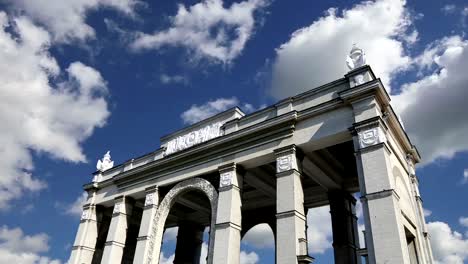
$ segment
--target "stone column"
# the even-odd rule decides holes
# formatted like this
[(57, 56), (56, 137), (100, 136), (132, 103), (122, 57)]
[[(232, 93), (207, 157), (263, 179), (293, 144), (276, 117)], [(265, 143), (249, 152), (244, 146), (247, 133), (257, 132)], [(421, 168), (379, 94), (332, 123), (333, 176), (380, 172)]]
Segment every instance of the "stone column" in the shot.
[(83, 207), (82, 215), (80, 221), (79, 227), (76, 236), (69, 261), (67, 262), (70, 264), (91, 264), (95, 250), (96, 243), (98, 235), (98, 218), (96, 210), (96, 206), (94, 203), (95, 189), (88, 191), (88, 196), (87, 203)]
[(124, 196), (116, 197), (115, 201), (112, 218), (109, 229), (104, 250), (102, 259), (101, 264), (112, 264), (121, 263), (126, 240), (129, 217), (131, 215), (133, 207), (133, 202), (131, 199)]
[(306, 222), (306, 216), (304, 210), (304, 195), (301, 181), (300, 164), (296, 154), (296, 148), (294, 144), (289, 146), (275, 150), (276, 156), (276, 176), (277, 180), (276, 187), (277, 192), (276, 209), (276, 231), (276, 260), (278, 264), (283, 264), (306, 263), (312, 262), (312, 258), (308, 256), (307, 249)]
[(391, 151), (387, 144), (386, 127), (379, 115), (378, 117), (368, 119), (355, 124), (355, 129), (357, 133), (354, 138), (354, 142), (356, 154), (359, 181), (366, 232), (366, 240), (368, 252), (369, 263), (373, 264), (380, 263), (398, 263), (404, 264), (409, 263), (409, 258), (403, 224), (401, 221), (401, 211), (399, 207), (399, 197), (394, 190), (394, 178), (392, 172), (390, 157)]
[(356, 200), (349, 193), (342, 191), (334, 191), (329, 193), (330, 210), (332, 223), (333, 237), (334, 258), (336, 264), (354, 264), (359, 263), (356, 250), (359, 248), (359, 242), (357, 224), (357, 218), (355, 212), (355, 206)]
[(147, 259), (150, 237), (149, 238), (152, 228), (154, 219), (159, 203), (159, 194), (157, 186), (147, 187), (145, 191), (146, 194), (144, 208), (141, 223), (137, 240), (137, 244), (133, 264), (140, 264), (144, 263), (144, 260)]
[(174, 262), (174, 264), (199, 264), (200, 261), (201, 249), (203, 241), (203, 235), (204, 227), (196, 223), (190, 222), (181, 222), (178, 226), (178, 231)]
[(215, 229), (215, 233), (213, 259), (213, 263), (220, 264), (238, 264), (240, 260), (241, 223), (241, 194), (242, 178), (235, 164), (228, 164), (230, 165), (219, 167), (220, 179), (219, 191)]

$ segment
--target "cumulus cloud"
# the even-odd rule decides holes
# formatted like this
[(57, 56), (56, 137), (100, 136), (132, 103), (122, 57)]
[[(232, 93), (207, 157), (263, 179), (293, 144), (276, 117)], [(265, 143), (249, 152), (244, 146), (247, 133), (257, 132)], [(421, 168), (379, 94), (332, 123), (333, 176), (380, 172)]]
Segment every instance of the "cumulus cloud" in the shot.
[[(468, 95), (468, 77), (465, 71), (468, 66), (468, 41), (464, 40), (459, 36), (452, 36), (437, 41), (429, 46), (424, 53), (415, 60), (418, 65), (431, 72), (419, 80), (402, 86), (402, 92), (392, 97), (395, 108), (400, 114), (405, 124), (406, 129), (414, 143), (419, 149), (423, 156), (424, 165), (441, 158), (450, 159), (457, 153), (468, 149), (468, 140), (465, 136), (468, 132), (468, 106), (465, 99)], [(437, 120), (437, 124), (434, 124), (433, 120)]]
[[(184, 111), (181, 115), (182, 121), (183, 119), (184, 124), (192, 124), (198, 122), (214, 115), (221, 112), (242, 104), (240, 102), (235, 96), (230, 98), (219, 98), (205, 103), (201, 105), (197, 105), (195, 104), (191, 106), (188, 110)], [(250, 103), (244, 103), (241, 107), (246, 113), (252, 112), (256, 109)]]
[(452, 230), (449, 225), (443, 222), (431, 222), (427, 224), (428, 231), (431, 236), (431, 244), (433, 251), (434, 257), (437, 264), (463, 264), (464, 260), (468, 260), (468, 237), (464, 236), (457, 232)]
[(52, 33), (54, 41), (70, 43), (74, 40), (79, 40), (81, 41), (95, 37), (95, 31), (86, 21), (87, 15), (92, 11), (102, 8), (107, 8), (118, 11), (122, 14), (132, 17), (135, 16), (135, 9), (141, 2), (137, 0), (70, 0), (66, 1), (60, 0), (7, 0), (13, 8), (25, 13), (35, 21), (43, 25)]
[(267, 224), (259, 224), (250, 229), (245, 235), (242, 240), (242, 242), (257, 248), (274, 248), (275, 244), (273, 233), (269, 225)]
[(314, 254), (323, 254), (328, 249), (332, 248), (332, 228), (330, 210), (329, 206), (320, 207), (309, 209), (307, 216), (307, 224), (308, 228), (307, 233), (309, 253)]
[(80, 196), (78, 196), (74, 202), (70, 204), (66, 205), (65, 212), (66, 214), (77, 217), (81, 217), (83, 210), (83, 206), (86, 202), (87, 200), (87, 196), (88, 196), (86, 192), (82, 192)]
[(49, 238), (47, 234), (41, 233), (34, 235), (25, 235), (23, 231), (19, 228), (10, 228), (6, 226), (2, 226), (0, 229), (0, 263), (30, 264), (60, 264), (60, 260), (53, 260), (45, 256), (40, 256), (49, 250), (49, 246), (48, 244)]
[(441, 9), (442, 12), (447, 15), (450, 14), (454, 13), (456, 10), (456, 6), (453, 4), (448, 4), (444, 5)]
[(468, 217), (460, 217), (459, 220), (460, 225), (461, 225), (468, 228)]
[(240, 55), (246, 43), (252, 35), (255, 27), (254, 13), (268, 4), (268, 0), (249, 0), (237, 3), (233, 3), (229, 8), (223, 6), (223, 0), (206, 0), (187, 8), (184, 4), (180, 4), (176, 15), (171, 18), (171, 26), (167, 29), (149, 34), (140, 32), (134, 41), (131, 45), (132, 50), (138, 50), (159, 49), (166, 46), (179, 47), (183, 47), (189, 50), (196, 60), (202, 58), (206, 58), (216, 62), (229, 63), (238, 56)]
[[(468, 78), (464, 70), (468, 67), (467, 41), (461, 36), (446, 37), (429, 44), (420, 55), (410, 57), (405, 50), (418, 40), (418, 34), (403, 0), (379, 0), (377, 1), (367, 1), (339, 13), (337, 9), (329, 9), (325, 15), (310, 25), (294, 32), (289, 40), (278, 48), (273, 67), (272, 85), (270, 92), (273, 97), (281, 98), (296, 94), (341, 77), (347, 70), (345, 66), (345, 57), (354, 41), (366, 52), (368, 65), (371, 65), (377, 76), (381, 77), (386, 88), (393, 93), (392, 102), (395, 109), (401, 116), (408, 134), (423, 156), (423, 165), (442, 159), (450, 159), (457, 153), (468, 150), (468, 141), (465, 136), (468, 132), (468, 105), (463, 101), (468, 95)], [(418, 80), (404, 84), (400, 87), (389, 87), (400, 73), (410, 70), (416, 71)], [(439, 121), (435, 126), (433, 120)]]
[(385, 86), (389, 90), (391, 77), (396, 73), (406, 68), (411, 59), (404, 53), (404, 44), (408, 41), (413, 42), (417, 37), (417, 31), (410, 31), (411, 20), (405, 8), (405, 1), (399, 0), (379, 0), (377, 1), (366, 1), (342, 12), (334, 8), (329, 9), (323, 17), (321, 17), (310, 25), (294, 32), (289, 40), (278, 48), (276, 52), (276, 58), (273, 64), (273, 71), (271, 93), (275, 98), (282, 98), (302, 92), (342, 77), (348, 71), (345, 65), (345, 59), (354, 42), (366, 52), (368, 62), (383, 81)]
[(9, 19), (5, 12), (0, 12), (0, 61), (9, 62), (0, 64), (0, 119), (2, 125), (0, 129), (0, 191), (0, 209), (5, 209), (9, 207), (9, 201), (22, 196), (25, 191), (36, 192), (47, 187), (46, 183), (32, 176), (34, 167), (32, 153), (45, 153), (54, 158), (75, 162), (82, 162), (87, 161), (79, 144), (90, 136), (95, 128), (103, 126), (109, 114), (106, 101), (104, 97), (107, 92), (106, 84), (101, 75), (94, 69), (79, 62), (72, 62), (63, 75), (54, 57), (48, 52), (51, 41), (50, 35), (43, 29), (34, 25), (29, 19), (22, 17)]

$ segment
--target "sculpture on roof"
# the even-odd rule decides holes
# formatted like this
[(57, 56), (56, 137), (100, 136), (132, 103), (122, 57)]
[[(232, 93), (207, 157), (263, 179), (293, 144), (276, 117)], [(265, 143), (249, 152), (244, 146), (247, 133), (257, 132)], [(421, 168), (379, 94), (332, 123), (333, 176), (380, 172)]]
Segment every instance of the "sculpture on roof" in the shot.
[(107, 151), (107, 153), (103, 156), (102, 160), (98, 160), (97, 164), (96, 166), (98, 171), (104, 172), (104, 171), (109, 169), (113, 167), (114, 163), (111, 159), (110, 152), (111, 151)]
[(362, 66), (366, 65), (366, 57), (364, 51), (356, 46), (356, 44), (353, 44), (352, 48), (346, 60), (347, 65), (349, 69), (349, 70), (353, 70)]

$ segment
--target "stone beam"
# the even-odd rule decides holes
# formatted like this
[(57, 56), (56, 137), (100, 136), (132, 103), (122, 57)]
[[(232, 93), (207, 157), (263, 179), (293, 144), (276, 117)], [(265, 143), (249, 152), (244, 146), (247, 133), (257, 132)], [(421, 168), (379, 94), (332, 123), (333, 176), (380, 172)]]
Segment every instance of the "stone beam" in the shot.
[(265, 181), (263, 177), (262, 178), (260, 174), (263, 172), (257, 172), (262, 170), (256, 170), (256, 173), (251, 172), (247, 172), (244, 178), (244, 182), (257, 189), (269, 197), (273, 198), (276, 197), (276, 191), (275, 187), (270, 185), (267, 181)]
[(176, 202), (193, 209), (197, 211), (199, 211), (205, 213), (209, 215), (211, 214), (211, 209), (203, 206), (198, 203), (195, 202), (190, 200), (185, 197), (178, 197), (176, 201)]
[(329, 174), (325, 173), (320, 167), (307, 156), (305, 156), (302, 163), (303, 167), (303, 173), (314, 181), (326, 190), (340, 189), (341, 188), (341, 184), (339, 181)]

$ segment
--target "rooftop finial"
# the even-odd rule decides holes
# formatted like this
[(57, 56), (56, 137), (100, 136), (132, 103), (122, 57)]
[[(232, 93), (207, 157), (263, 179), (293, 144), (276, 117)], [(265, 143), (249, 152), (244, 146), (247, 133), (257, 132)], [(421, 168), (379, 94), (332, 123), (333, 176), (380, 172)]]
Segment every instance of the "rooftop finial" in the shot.
[(113, 167), (114, 163), (111, 159), (110, 151), (107, 151), (105, 155), (103, 156), (102, 160), (98, 160), (97, 165), (97, 170), (98, 170), (102, 172), (109, 169)]
[(350, 71), (360, 67), (366, 65), (366, 57), (364, 51), (361, 49), (354, 43), (350, 52), (346, 60), (347, 65)]

